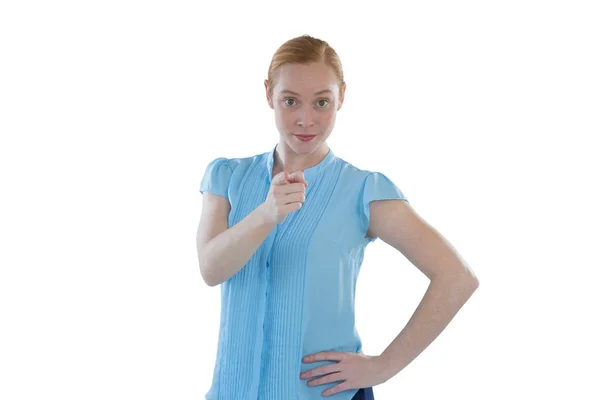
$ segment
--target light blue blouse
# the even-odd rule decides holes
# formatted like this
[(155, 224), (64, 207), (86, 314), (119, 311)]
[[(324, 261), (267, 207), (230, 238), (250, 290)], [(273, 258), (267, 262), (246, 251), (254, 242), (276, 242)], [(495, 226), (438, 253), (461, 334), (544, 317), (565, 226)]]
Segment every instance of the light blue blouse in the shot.
[[(331, 149), (319, 164), (303, 171), (307, 183), (305, 201), (300, 209), (291, 213), (271, 233), (239, 272), (221, 284), (221, 316), (216, 361), (212, 385), (206, 396), (207, 400), (273, 400), (314, 399), (350, 400), (359, 389), (347, 390), (326, 398), (321, 393), (339, 382), (311, 387), (299, 376), (301, 372), (334, 362), (302, 363), (302, 357), (324, 351), (359, 352), (363, 346), (355, 325), (355, 288), (366, 245), (377, 239), (366, 238), (370, 216), (369, 203), (374, 200), (397, 199), (408, 201), (398, 187), (382, 173), (362, 170), (335, 156)], [(227, 198), (232, 206), (228, 221), (230, 227), (238, 223), (265, 200), (271, 185), (275, 146), (272, 151), (245, 158), (217, 158), (209, 163), (200, 185), (200, 193), (207, 191)]]

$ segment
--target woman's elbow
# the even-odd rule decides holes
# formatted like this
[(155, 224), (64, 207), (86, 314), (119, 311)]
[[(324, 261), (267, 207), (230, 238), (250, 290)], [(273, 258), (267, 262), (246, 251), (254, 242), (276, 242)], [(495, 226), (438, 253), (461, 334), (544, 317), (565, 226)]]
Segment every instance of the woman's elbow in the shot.
[(211, 272), (211, 270), (208, 266), (208, 264), (204, 258), (200, 256), (199, 259), (199, 264), (201, 275), (201, 276), (204, 281), (209, 287), (213, 287), (218, 285), (220, 282), (216, 279), (215, 278)]

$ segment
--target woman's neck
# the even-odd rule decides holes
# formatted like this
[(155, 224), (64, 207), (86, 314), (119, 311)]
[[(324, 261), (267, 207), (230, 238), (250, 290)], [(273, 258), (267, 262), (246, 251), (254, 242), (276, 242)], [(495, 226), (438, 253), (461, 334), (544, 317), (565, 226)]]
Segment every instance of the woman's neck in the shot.
[(321, 162), (325, 158), (329, 151), (329, 146), (325, 143), (317, 150), (310, 154), (297, 154), (286, 145), (282, 146), (280, 143), (276, 149), (274, 157), (273, 170), (273, 177), (284, 170), (290, 173), (307, 169), (315, 166)]

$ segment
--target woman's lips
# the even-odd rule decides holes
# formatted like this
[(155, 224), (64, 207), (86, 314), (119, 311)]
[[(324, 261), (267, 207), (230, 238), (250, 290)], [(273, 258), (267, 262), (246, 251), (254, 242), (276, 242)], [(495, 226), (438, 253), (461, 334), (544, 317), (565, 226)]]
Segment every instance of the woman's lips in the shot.
[(302, 141), (307, 142), (313, 139), (317, 135), (295, 135), (298, 139)]

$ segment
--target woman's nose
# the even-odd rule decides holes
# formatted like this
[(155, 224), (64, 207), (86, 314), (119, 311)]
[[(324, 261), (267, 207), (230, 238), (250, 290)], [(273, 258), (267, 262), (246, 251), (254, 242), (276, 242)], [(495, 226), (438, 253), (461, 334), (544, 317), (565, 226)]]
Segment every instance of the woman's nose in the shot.
[(302, 109), (299, 114), (298, 119), (298, 125), (304, 127), (309, 127), (314, 125), (314, 116), (312, 110), (308, 109)]

